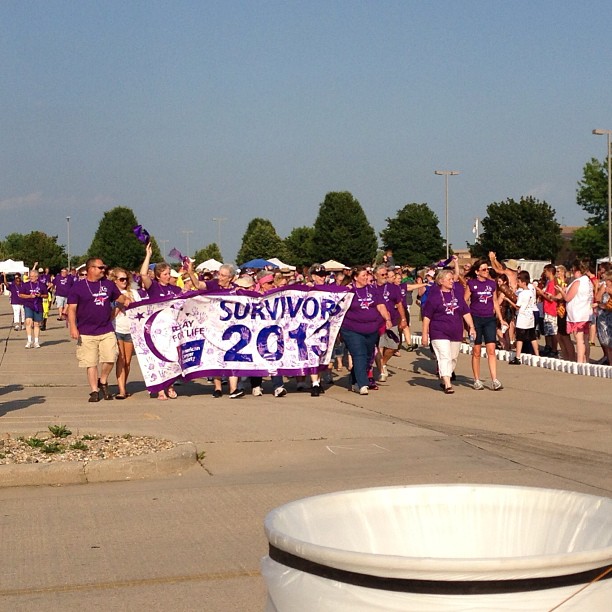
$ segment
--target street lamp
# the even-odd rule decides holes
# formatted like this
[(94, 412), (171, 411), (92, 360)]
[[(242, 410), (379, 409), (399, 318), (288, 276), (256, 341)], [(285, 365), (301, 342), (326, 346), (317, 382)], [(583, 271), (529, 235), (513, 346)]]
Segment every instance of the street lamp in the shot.
[(460, 171), (448, 170), (436, 170), (433, 172), (437, 175), (441, 175), (445, 176), (445, 214), (446, 236), (446, 258), (449, 259), (449, 217), (448, 210), (449, 212), (448, 203), (448, 176), (458, 175)]
[(608, 195), (608, 261), (612, 263), (612, 188), (611, 165), (611, 138), (612, 130), (599, 129), (595, 129), (591, 132), (595, 135), (607, 135), (607, 161)]
[(67, 253), (68, 271), (70, 271), (71, 267), (70, 241), (70, 216), (66, 216), (67, 226)]
[(192, 234), (195, 232), (192, 230), (182, 230), (182, 233), (186, 235), (187, 241), (187, 256), (190, 257), (190, 241), (189, 237), (191, 233)]
[(218, 234), (217, 245), (218, 247), (220, 252), (222, 252), (221, 245), (221, 223), (226, 221), (228, 220), (227, 218), (219, 217), (213, 217), (212, 220), (218, 224)]
[(167, 248), (166, 246), (169, 241), (168, 239), (161, 239), (157, 242), (159, 242), (162, 244), (163, 248), (163, 259), (165, 262), (166, 258)]

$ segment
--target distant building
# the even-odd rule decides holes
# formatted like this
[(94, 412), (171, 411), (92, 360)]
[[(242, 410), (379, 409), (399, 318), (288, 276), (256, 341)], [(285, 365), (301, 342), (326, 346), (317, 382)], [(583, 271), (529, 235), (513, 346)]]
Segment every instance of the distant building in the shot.
[(571, 249), (571, 240), (578, 229), (581, 229), (582, 226), (562, 226), (561, 231), (562, 245), (560, 250), (554, 259), (554, 263), (566, 265), (570, 264), (576, 257), (576, 253)]

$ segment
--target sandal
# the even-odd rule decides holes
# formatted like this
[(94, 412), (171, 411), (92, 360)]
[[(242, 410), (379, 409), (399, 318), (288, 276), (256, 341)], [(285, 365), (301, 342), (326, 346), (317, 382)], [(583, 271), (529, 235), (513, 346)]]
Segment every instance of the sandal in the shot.
[(108, 386), (108, 382), (103, 384), (103, 382), (102, 384), (99, 378), (98, 380), (98, 385), (101, 393), (102, 393), (105, 400), (113, 400), (113, 395), (109, 393)]
[(115, 394), (114, 398), (118, 400), (125, 400), (127, 397), (127, 395), (119, 394)]
[(89, 398), (88, 402), (99, 402), (99, 391), (92, 391), (89, 396)]
[(447, 394), (454, 394), (455, 391), (453, 387), (445, 387), (444, 391), (446, 395)]

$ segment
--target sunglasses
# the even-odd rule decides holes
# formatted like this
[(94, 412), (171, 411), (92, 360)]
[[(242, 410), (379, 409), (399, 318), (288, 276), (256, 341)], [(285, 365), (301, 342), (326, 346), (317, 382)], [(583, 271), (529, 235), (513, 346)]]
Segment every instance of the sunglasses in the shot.
[(121, 277), (116, 279), (119, 280), (117, 281), (123, 282), (127, 281), (127, 277)]
[(100, 270), (106, 270), (107, 267), (105, 266), (91, 266), (92, 268), (96, 268)]
[(88, 274), (85, 273), (79, 273), (79, 277), (84, 277)]

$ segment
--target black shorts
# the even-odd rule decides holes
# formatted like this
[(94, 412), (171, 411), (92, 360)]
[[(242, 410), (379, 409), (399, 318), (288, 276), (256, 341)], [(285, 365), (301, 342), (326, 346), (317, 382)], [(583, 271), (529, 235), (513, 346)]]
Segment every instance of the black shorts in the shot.
[(472, 315), (472, 316), (476, 332), (475, 345), (481, 345), (484, 339), (484, 344), (496, 343), (496, 333), (497, 325), (495, 316), (491, 317), (480, 317)]
[(536, 332), (535, 327), (526, 329), (516, 328), (516, 340), (524, 343), (536, 341)]

